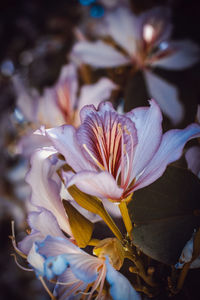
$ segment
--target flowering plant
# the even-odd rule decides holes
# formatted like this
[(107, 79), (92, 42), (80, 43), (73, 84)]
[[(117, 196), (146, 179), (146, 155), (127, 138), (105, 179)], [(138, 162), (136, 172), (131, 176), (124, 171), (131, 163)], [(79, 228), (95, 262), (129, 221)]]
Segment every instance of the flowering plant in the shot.
[[(96, 42), (88, 41), (80, 31), (75, 31), (80, 40), (73, 46), (69, 56), (70, 63), (62, 68), (60, 77), (54, 86), (46, 89), (41, 95), (37, 92), (29, 92), (19, 77), (14, 77), (13, 81), (17, 95), (17, 107), (28, 121), (25, 135), (17, 146), (22, 156), (30, 160), (26, 180), (32, 190), (28, 202), (28, 234), (20, 241), (16, 241), (13, 222), (11, 239), (17, 255), (25, 259), (28, 266), (22, 266), (15, 255), (16, 262), (23, 270), (34, 271), (52, 300), (85, 299), (141, 300), (144, 294), (150, 298), (162, 295), (164, 286), (167, 296), (175, 295), (181, 291), (189, 268), (199, 267), (200, 245), (200, 208), (197, 195), (200, 191), (200, 183), (193, 166), (199, 158), (196, 154), (191, 162), (190, 148), (186, 153), (186, 159), (193, 174), (182, 164), (186, 144), (191, 140), (196, 144), (200, 135), (200, 126), (197, 121), (188, 125), (183, 129), (162, 129), (163, 112), (170, 118), (173, 124), (178, 124), (184, 117), (182, 102), (177, 98), (176, 89), (152, 73), (154, 66), (161, 66), (167, 69), (181, 69), (193, 65), (197, 60), (198, 47), (194, 43), (186, 41), (175, 42), (170, 39), (172, 27), (170, 19), (170, 11), (168, 7), (157, 7), (136, 16), (125, 0), (122, 7), (116, 7), (116, 1), (109, 7), (101, 0), (98, 5), (104, 5), (105, 13), (102, 20), (91, 32), (91, 36), (95, 34), (101, 39)], [(127, 76), (140, 69), (144, 74), (149, 92), (156, 98), (125, 113), (123, 108), (124, 88), (105, 76), (106, 72), (100, 73), (95, 69), (129, 65), (132, 70)], [(79, 1), (84, 6), (91, 5), (93, 1)]]

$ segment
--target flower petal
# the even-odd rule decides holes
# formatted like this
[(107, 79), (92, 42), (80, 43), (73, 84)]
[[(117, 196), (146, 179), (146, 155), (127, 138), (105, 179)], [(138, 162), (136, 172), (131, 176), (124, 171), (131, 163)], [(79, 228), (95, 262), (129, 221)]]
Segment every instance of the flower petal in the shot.
[(110, 285), (110, 293), (111, 295), (113, 300), (122, 300), (120, 299), (127, 300), (141, 300), (141, 296), (136, 292), (126, 277), (124, 276), (119, 272), (114, 269), (110, 264), (107, 257), (106, 261), (107, 271), (106, 278), (107, 280)]
[[(80, 249), (67, 239), (58, 237), (54, 238), (54, 237), (49, 236), (41, 243), (37, 243), (38, 249), (38, 253), (48, 260), (45, 261), (45, 270), (49, 271), (49, 276), (52, 275), (49, 269), (50, 269), (49, 262), (51, 266), (51, 270), (54, 275), (59, 275), (62, 273), (58, 274), (54, 273), (54, 271), (60, 271), (64, 272), (67, 266), (69, 266), (76, 277), (81, 280), (88, 283), (92, 282), (96, 279), (97, 275), (97, 271), (98, 267), (102, 264), (102, 260), (92, 256), (86, 253)], [(62, 269), (62, 262), (64, 267)]]
[(27, 235), (22, 241), (18, 243), (18, 247), (23, 253), (28, 254), (34, 242), (43, 240), (46, 236), (47, 235), (65, 237), (60, 228), (55, 217), (54, 216), (51, 212), (44, 209), (41, 210), (43, 211), (37, 212), (33, 212), (29, 213), (28, 218), (28, 223), (31, 229), (31, 234)]
[(72, 52), (72, 59), (73, 57), (85, 63), (89, 64), (95, 67), (103, 68), (108, 67), (114, 67), (122, 65), (126, 65), (130, 63), (130, 59), (109, 45), (101, 41), (93, 42), (94, 43), (90, 42), (82, 41), (84, 42), (79, 42), (73, 47)]
[(200, 126), (196, 124), (192, 124), (184, 129), (180, 130), (176, 129), (166, 132), (163, 136), (162, 141), (158, 150), (155, 154), (151, 161), (144, 170), (140, 177), (137, 179), (134, 190), (144, 187), (150, 184), (160, 177), (164, 172), (168, 164), (169, 164), (179, 159), (182, 153), (183, 148), (187, 141), (200, 136)]
[(163, 68), (173, 70), (181, 70), (190, 67), (199, 61), (199, 56), (200, 50), (197, 44), (189, 40), (182, 40), (180, 41), (171, 41), (169, 44), (170, 48), (175, 50), (172, 54), (156, 61), (151, 65), (161, 67)]
[(36, 150), (31, 159), (31, 168), (27, 176), (26, 180), (30, 185), (32, 189), (31, 201), (33, 205), (41, 208), (42, 207), (52, 212), (55, 216), (60, 226), (67, 234), (72, 235), (70, 227), (67, 216), (64, 209), (60, 196), (61, 183), (56, 171), (60, 166), (61, 164), (57, 158), (54, 154), (57, 153), (55, 149), (49, 148), (44, 148), (41, 150)]
[[(105, 16), (106, 30), (106, 34), (111, 36), (111, 37), (119, 45), (127, 51), (131, 58), (136, 52), (137, 46), (138, 32), (139, 32), (141, 28), (138, 28), (137, 17), (130, 12), (130, 9), (126, 9), (121, 7), (110, 13), (109, 13)], [(105, 36), (105, 31), (104, 34)]]
[(34, 132), (30, 132), (26, 135), (22, 137), (17, 146), (17, 153), (21, 154), (26, 157), (29, 158), (31, 158), (30, 157), (36, 149), (46, 146), (50, 147), (52, 144), (43, 132), (43, 128), (40, 129)]
[(134, 168), (131, 177), (134, 178), (139, 174), (150, 161), (157, 150), (160, 144), (162, 137), (162, 115), (159, 107), (155, 101), (151, 99), (150, 103), (150, 107), (143, 107), (134, 109), (130, 112), (125, 115), (130, 118), (134, 123), (137, 129), (138, 143), (135, 151), (133, 163)]
[(196, 175), (200, 178), (200, 146), (194, 146), (190, 148), (189, 148), (186, 153), (185, 156), (188, 166), (189, 169)]
[(184, 108), (179, 99), (178, 100), (178, 95), (177, 88), (167, 82), (161, 78), (149, 71), (145, 70), (144, 75), (148, 91), (151, 97), (152, 97), (157, 101), (161, 108), (164, 113), (169, 117), (171, 121), (174, 125), (177, 124), (182, 121), (182, 120), (184, 116)]
[(107, 172), (102, 172), (98, 173), (96, 172), (82, 171), (84, 172), (80, 172), (72, 177), (72, 179), (68, 182), (68, 186), (66, 187), (69, 187), (75, 184), (79, 189), (85, 193), (98, 197), (102, 199), (102, 198), (119, 199), (123, 193), (123, 189), (119, 188), (116, 181), (115, 180), (111, 174)]
[(67, 163), (68, 164), (73, 168), (73, 170), (77, 172), (83, 170), (83, 169), (92, 170), (94, 169), (91, 165), (85, 158), (83, 155), (79, 146), (76, 139), (76, 129), (72, 126), (68, 125), (64, 125), (62, 126), (53, 128), (46, 131), (48, 136), (54, 145), (57, 150), (64, 156)]
[(38, 255), (37, 249), (37, 245), (34, 243), (28, 255), (27, 260), (35, 270), (37, 276), (43, 276), (44, 274), (44, 261), (45, 261), (43, 257), (39, 254)]
[(87, 283), (90, 283), (96, 280), (98, 273), (98, 268), (103, 264), (102, 260), (98, 258), (88, 254), (84, 252), (77, 254), (66, 254), (65, 257), (71, 269), (74, 274), (78, 279)]
[(54, 294), (56, 298), (56, 299), (63, 300), (80, 300), (80, 291), (85, 291), (85, 288), (86, 290), (88, 284), (83, 282), (82, 282), (75, 277), (70, 268), (67, 268), (63, 274), (59, 276), (59, 282), (62, 282), (66, 284), (64, 285), (58, 283), (55, 288), (54, 290)]

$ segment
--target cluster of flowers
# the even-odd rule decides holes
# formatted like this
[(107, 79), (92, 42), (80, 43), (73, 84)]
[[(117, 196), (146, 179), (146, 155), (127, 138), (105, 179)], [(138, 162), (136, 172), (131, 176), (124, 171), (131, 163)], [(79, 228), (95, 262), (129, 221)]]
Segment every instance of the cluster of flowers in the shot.
[[(188, 41), (170, 41), (171, 27), (168, 8), (156, 8), (136, 17), (126, 6), (114, 8), (105, 13), (101, 26), (94, 30), (102, 39), (95, 42), (87, 41), (82, 34), (82, 40), (75, 44), (70, 55), (72, 61), (62, 69), (61, 74), (55, 87), (47, 88), (41, 96), (36, 91), (28, 92), (18, 77), (13, 78), (18, 95), (18, 107), (28, 121), (34, 125), (34, 133), (29, 132), (20, 142), (18, 149), (25, 156), (30, 158), (31, 166), (26, 178), (31, 188), (31, 198), (29, 203), (28, 222), (31, 232), (17, 245), (13, 234), (13, 244), (17, 253), (25, 258), (45, 287), (52, 299), (64, 300), (69, 299), (141, 299), (140, 295), (133, 287), (131, 283), (120, 271), (125, 258), (134, 261), (132, 245), (132, 227), (127, 206), (134, 192), (154, 182), (165, 173), (167, 165), (179, 159), (187, 141), (200, 136), (200, 127), (196, 122), (183, 129), (173, 129), (163, 133), (162, 128), (162, 114), (160, 108), (171, 118), (172, 123), (177, 124), (184, 116), (183, 108), (177, 97), (176, 89), (154, 74), (151, 70), (155, 65), (170, 69), (183, 69), (197, 62), (197, 45)], [(127, 113), (116, 111), (108, 100), (112, 92), (120, 88), (108, 78), (101, 78), (96, 83), (84, 85), (79, 89), (78, 71), (84, 62), (96, 68), (105, 68), (131, 64), (137, 69), (141, 69), (144, 73), (149, 92), (156, 100), (149, 101), (149, 106), (136, 108)], [(93, 237), (93, 226), (98, 220), (103, 220), (111, 230), (114, 236), (100, 240)], [(122, 218), (128, 235), (123, 235), (113, 220), (113, 217)], [(44, 278), (55, 284), (53, 294), (47, 286)], [(107, 44), (104, 32), (110, 39)], [(87, 246), (87, 251), (81, 250)], [(145, 274), (140, 276), (145, 280)]]

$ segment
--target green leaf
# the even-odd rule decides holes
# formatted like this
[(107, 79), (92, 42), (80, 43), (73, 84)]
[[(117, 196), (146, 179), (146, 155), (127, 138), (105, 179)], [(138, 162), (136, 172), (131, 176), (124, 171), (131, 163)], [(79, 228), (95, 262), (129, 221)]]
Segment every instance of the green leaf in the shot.
[(82, 215), (76, 208), (71, 205), (69, 201), (63, 200), (63, 204), (65, 209), (68, 216), (70, 226), (74, 237), (76, 241), (78, 246), (81, 248), (83, 248), (87, 246), (91, 238), (94, 226), (94, 224)]
[(177, 262), (182, 250), (186, 243), (191, 237), (194, 230), (200, 227), (200, 203), (199, 199), (200, 193), (200, 180), (188, 170), (173, 166), (169, 166), (162, 177), (152, 184), (134, 193), (133, 198), (128, 207), (131, 218), (135, 225), (133, 229), (133, 243), (143, 251), (147, 255), (154, 259), (167, 264), (173, 264)]

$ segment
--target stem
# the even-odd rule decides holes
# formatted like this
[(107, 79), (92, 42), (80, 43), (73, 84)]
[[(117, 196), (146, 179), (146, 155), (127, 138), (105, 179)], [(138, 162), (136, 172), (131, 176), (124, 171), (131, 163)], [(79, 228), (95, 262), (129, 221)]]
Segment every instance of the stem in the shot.
[(45, 289), (52, 300), (56, 300), (56, 298), (49, 289), (46, 284), (42, 276), (39, 276), (39, 280), (40, 280), (44, 288)]
[(121, 201), (119, 205), (119, 207), (123, 220), (125, 226), (130, 239), (132, 240), (132, 234), (131, 236), (132, 230), (132, 224), (129, 214), (127, 206), (127, 203), (125, 201)]
[[(148, 275), (147, 274), (144, 267), (142, 259), (141, 259), (137, 253), (136, 249), (133, 249), (130, 245), (126, 245), (126, 249), (125, 258), (127, 258), (133, 262), (135, 266), (134, 268), (133, 266), (133, 273), (135, 273), (139, 275), (149, 286), (154, 287), (158, 286), (158, 284), (153, 280), (152, 276)], [(132, 267), (131, 268), (132, 270)]]
[(189, 262), (185, 264), (182, 269), (179, 277), (178, 280), (176, 291), (177, 292), (179, 292), (182, 288), (186, 277), (190, 267), (191, 262)]

